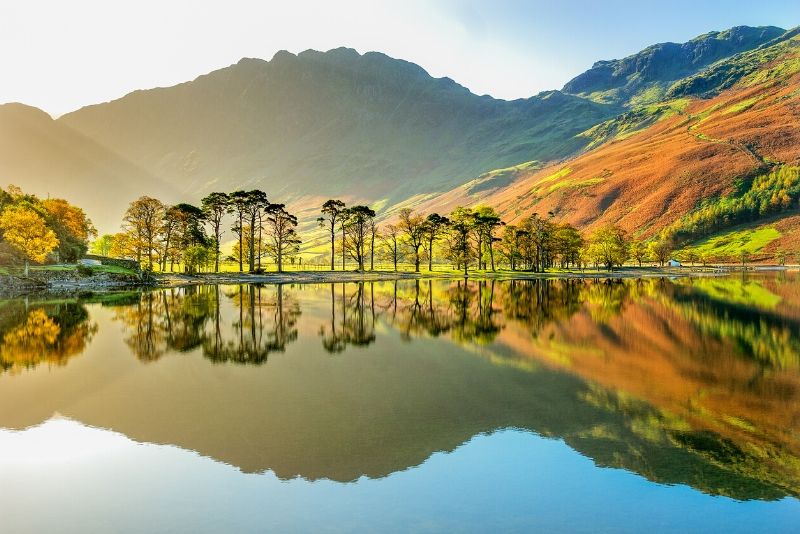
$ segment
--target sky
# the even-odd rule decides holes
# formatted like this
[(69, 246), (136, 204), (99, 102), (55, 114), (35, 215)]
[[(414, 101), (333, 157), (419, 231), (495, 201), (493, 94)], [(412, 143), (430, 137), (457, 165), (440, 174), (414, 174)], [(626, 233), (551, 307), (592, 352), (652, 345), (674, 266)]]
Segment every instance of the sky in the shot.
[(419, 64), (435, 77), (448, 76), (476, 93), (509, 99), (531, 96), (539, 91), (558, 88), (598, 60), (624, 57), (654, 43), (668, 41), (681, 42), (708, 31), (725, 29), (737, 25), (773, 25), (789, 28), (800, 25), (800, 3), (796, 0), (603, 0), (371, 0), (261, 0), (134, 0), (0, 0), (0, 102), (21, 102), (41, 108), (56, 116), (89, 104), (112, 100), (137, 89), (174, 85), (248, 57), (270, 58), (280, 49), (298, 52), (311, 48), (323, 51), (345, 45), (362, 52), (378, 51)]

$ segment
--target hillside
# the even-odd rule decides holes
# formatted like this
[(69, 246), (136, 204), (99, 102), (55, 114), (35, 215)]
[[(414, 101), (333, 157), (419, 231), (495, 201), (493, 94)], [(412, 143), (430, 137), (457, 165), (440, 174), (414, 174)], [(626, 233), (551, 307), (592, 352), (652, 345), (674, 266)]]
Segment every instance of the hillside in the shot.
[(141, 168), (60, 122), (56, 121), (39, 109), (19, 104), (0, 105), (0, 188), (12, 184), (21, 186), (27, 191), (43, 197), (61, 197), (86, 208), (96, 225), (102, 228), (114, 228), (118, 226), (125, 207), (130, 200), (146, 192), (156, 191), (167, 200), (174, 200), (177, 196), (173, 187), (164, 181), (157, 179)]
[(258, 187), (285, 201), (312, 194), (316, 199), (328, 195), (347, 196), (372, 201), (395, 202), (415, 194), (446, 190), (484, 171), (532, 159), (553, 160), (575, 153), (587, 143), (575, 134), (614, 114), (616, 108), (554, 91), (511, 102), (476, 95), (447, 78), (435, 79), (417, 65), (376, 53), (361, 54), (345, 48), (325, 52), (307, 51), (297, 55), (281, 51), (270, 61), (248, 59), (178, 86), (136, 92), (113, 102), (91, 106), (61, 117), (58, 122), (101, 142), (107, 148), (136, 162), (149, 172), (174, 184), (192, 201), (213, 190)]
[[(514, 174), (514, 178), (496, 186), (479, 179), (485, 186), (477, 189), (468, 183), (421, 207), (446, 211), (455, 205), (484, 203), (496, 206), (508, 221), (533, 213), (553, 214), (555, 218), (589, 229), (608, 223), (618, 223), (634, 236), (645, 238), (667, 229), (689, 240), (744, 222), (756, 223), (766, 217), (781, 219), (792, 215), (800, 195), (796, 166), (800, 165), (800, 39), (791, 31), (769, 46), (724, 60), (678, 83), (676, 87), (703, 87), (705, 99), (675, 90), (678, 97), (638, 108), (591, 128), (580, 135), (592, 140), (593, 149), (575, 157), (541, 168), (537, 164)], [(778, 224), (778, 239), (781, 227), (792, 233), (797, 223)]]

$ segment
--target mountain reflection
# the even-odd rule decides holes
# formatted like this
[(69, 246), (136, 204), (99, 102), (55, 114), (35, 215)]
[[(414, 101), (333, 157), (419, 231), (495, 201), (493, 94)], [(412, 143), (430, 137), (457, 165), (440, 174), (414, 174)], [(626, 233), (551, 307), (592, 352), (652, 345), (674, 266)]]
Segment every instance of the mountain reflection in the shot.
[[(93, 426), (116, 429), (140, 441), (177, 444), (251, 471), (273, 470), (278, 476), (351, 481), (363, 476), (381, 477), (425, 461), (433, 451), (452, 450), (476, 434), (514, 427), (561, 439), (599, 465), (628, 469), (656, 482), (689, 485), (701, 491), (744, 499), (771, 499), (800, 495), (800, 283), (794, 275), (758, 278), (607, 280), (418, 280), (308, 285), (263, 285), (194, 286), (128, 294), (104, 303), (131, 354), (130, 383), (84, 376), (74, 378), (99, 397), (77, 407), (68, 402), (70, 387), (57, 377), (46, 395), (30, 400), (24, 389), (0, 388), (0, 406), (38, 406), (27, 419), (23, 407), (0, 418), (21, 427), (57, 410)], [(3, 309), (1, 357), (5, 370), (34, 365), (36, 360), (60, 362), (85, 350), (96, 330), (83, 303), (32, 305), (10, 300)], [(184, 365), (178, 355), (192, 353), (224, 365), (192, 364), (191, 380), (139, 365), (135, 360)], [(267, 365), (271, 354), (286, 352), (286, 357), (257, 371), (234, 364)], [(160, 393), (156, 396), (138, 396), (143, 387)]]

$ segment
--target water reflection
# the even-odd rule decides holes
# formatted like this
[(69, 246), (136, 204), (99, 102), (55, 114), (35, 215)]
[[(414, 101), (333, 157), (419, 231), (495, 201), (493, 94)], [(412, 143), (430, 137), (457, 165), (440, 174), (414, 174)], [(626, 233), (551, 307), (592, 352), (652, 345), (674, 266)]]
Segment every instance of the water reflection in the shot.
[(79, 303), (67, 301), (39, 302), (24, 299), (0, 302), (0, 370), (16, 374), (44, 363), (55, 365), (65, 365), (69, 359), (82, 353), (98, 327), (88, 320), (89, 315), (85, 307)]
[[(133, 362), (170, 363), (171, 372), (147, 373), (148, 366), (126, 367), (126, 383), (84, 373), (76, 376), (94, 396), (82, 403), (66, 402), (69, 377), (53, 377), (50, 391), (36, 402), (93, 426), (112, 428), (141, 441), (181, 445), (250, 471), (272, 470), (280, 477), (327, 478), (340, 481), (382, 477), (425, 461), (433, 451), (451, 451), (477, 434), (513, 427), (560, 439), (601, 466), (624, 468), (657, 482), (689, 485), (704, 492), (744, 499), (776, 499), (800, 493), (800, 280), (789, 277), (666, 280), (452, 280), (268, 286), (197, 286), (131, 294), (104, 303), (114, 326), (120, 326)], [(95, 331), (84, 303), (62, 304), (43, 314), (14, 300), (3, 330), (2, 361), (27, 361), (36, 350), (19, 342), (36, 330), (39, 345), (66, 348), (65, 335), (84, 339), (71, 353), (81, 353)], [(25, 388), (0, 387), (0, 406), (30, 403)], [(0, 411), (0, 426), (24, 426), (41, 421), (41, 415), (9, 414)], [(178, 355), (198, 354), (215, 363), (267, 365), (257, 371), (233, 365), (198, 365)], [(269, 360), (273, 353), (287, 353), (285, 358)], [(93, 365), (99, 369), (108, 361), (98, 358)], [(158, 394), (137, 397), (139, 391), (149, 390)]]

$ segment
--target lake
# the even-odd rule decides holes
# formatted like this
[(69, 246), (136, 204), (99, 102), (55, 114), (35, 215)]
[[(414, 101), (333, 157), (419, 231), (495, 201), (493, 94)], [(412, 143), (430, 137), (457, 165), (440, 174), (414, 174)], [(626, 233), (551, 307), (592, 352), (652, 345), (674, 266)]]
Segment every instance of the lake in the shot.
[(473, 532), (797, 532), (800, 513), (800, 275), (792, 272), (745, 277), (603, 280), (431, 280), (342, 284), (205, 286), (71, 296), (44, 294), (0, 300), (0, 530), (4, 532)]

